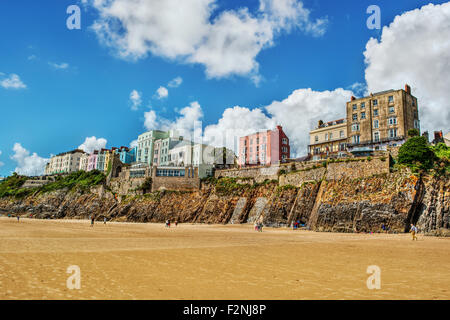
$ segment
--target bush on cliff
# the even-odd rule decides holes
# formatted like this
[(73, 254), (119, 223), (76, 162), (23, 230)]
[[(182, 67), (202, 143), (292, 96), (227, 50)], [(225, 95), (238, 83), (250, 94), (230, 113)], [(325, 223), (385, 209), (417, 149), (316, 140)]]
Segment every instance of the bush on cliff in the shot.
[(416, 136), (411, 138), (404, 144), (400, 147), (398, 155), (398, 163), (407, 165), (414, 169), (418, 169), (427, 170), (432, 168), (434, 163), (436, 159), (436, 156), (432, 149), (429, 147), (425, 137)]
[(67, 176), (60, 178), (56, 181), (43, 186), (38, 191), (44, 192), (48, 192), (65, 189), (72, 190), (79, 189), (77, 190), (85, 191), (94, 186), (104, 183), (107, 177), (101, 172), (97, 170), (94, 170), (89, 172), (81, 171), (76, 172), (72, 173)]
[(21, 188), (28, 178), (24, 176), (17, 175), (17, 173), (13, 173), (13, 175), (5, 179), (4, 181), (0, 182), (0, 198), (4, 197), (13, 196), (19, 196), (23, 194), (25, 189)]

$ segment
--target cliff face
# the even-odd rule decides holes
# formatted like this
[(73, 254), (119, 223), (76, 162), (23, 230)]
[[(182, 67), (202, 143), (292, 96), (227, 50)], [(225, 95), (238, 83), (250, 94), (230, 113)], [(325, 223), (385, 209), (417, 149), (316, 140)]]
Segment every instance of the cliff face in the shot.
[(20, 200), (8, 198), (0, 199), (0, 213), (31, 215), (36, 218), (87, 218), (91, 215), (102, 221), (104, 216), (113, 221), (162, 222), (168, 219), (189, 223), (252, 223), (262, 220), (266, 226), (287, 226), (298, 220), (316, 231), (347, 232), (380, 232), (382, 223), (392, 232), (404, 232), (409, 230), (410, 223), (416, 223), (420, 230), (428, 233), (441, 234), (450, 228), (449, 213), (449, 190), (450, 180), (446, 178), (425, 177), (420, 179), (407, 172), (400, 172), (350, 180), (309, 182), (298, 186), (287, 185), (281, 186), (275, 181), (259, 184), (236, 184), (224, 189), (216, 184), (203, 184), (200, 190), (193, 192), (175, 192), (167, 191), (132, 197), (122, 197), (116, 200), (112, 193), (105, 191), (102, 187), (85, 194), (61, 191), (27, 197)]

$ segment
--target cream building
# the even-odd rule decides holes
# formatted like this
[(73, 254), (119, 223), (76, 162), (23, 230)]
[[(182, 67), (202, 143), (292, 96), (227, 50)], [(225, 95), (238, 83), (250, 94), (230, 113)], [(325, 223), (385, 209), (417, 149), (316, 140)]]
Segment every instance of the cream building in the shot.
[(68, 152), (62, 153), (52, 157), (49, 162), (46, 166), (45, 170), (45, 174), (48, 175), (68, 173), (77, 172), (80, 168), (80, 163), (81, 157), (86, 153), (83, 151), (78, 149)]
[(85, 153), (81, 155), (80, 160), (79, 170), (84, 171), (88, 171), (88, 164), (89, 154)]
[(318, 126), (314, 130), (310, 131), (310, 136), (309, 153), (313, 160), (318, 160), (330, 158), (338, 158), (346, 155), (347, 131), (347, 127), (346, 118), (328, 122), (319, 121)]

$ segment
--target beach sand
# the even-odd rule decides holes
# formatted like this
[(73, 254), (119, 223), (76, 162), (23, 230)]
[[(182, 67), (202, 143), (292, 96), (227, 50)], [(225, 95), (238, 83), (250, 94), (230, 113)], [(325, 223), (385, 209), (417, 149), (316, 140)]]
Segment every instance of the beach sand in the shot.
[[(0, 299), (296, 299), (450, 299), (450, 239), (419, 236), (419, 241), (412, 241), (410, 235), (320, 233), (267, 228), (261, 233), (255, 232), (252, 225), (198, 225), (182, 224), (168, 229), (162, 224), (104, 223), (98, 221), (91, 229), (89, 221), (65, 220), (56, 221), (7, 218), (3, 216), (0, 220)], [(66, 283), (69, 276), (66, 269), (72, 265), (80, 266), (81, 273), (81, 290), (68, 290)], [(377, 265), (381, 270), (381, 289), (368, 290), (366, 283), (369, 276), (366, 271), (369, 265)]]

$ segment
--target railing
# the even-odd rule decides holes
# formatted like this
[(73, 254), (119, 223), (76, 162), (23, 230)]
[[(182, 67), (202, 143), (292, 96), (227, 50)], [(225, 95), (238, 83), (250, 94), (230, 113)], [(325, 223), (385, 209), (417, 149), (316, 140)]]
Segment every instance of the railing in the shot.
[(403, 136), (398, 136), (396, 137), (380, 139), (378, 141), (370, 140), (364, 141), (357, 143), (349, 143), (348, 142), (347, 147), (352, 147), (369, 145), (373, 144), (384, 143), (394, 141), (398, 141), (403, 140), (406, 138)]

